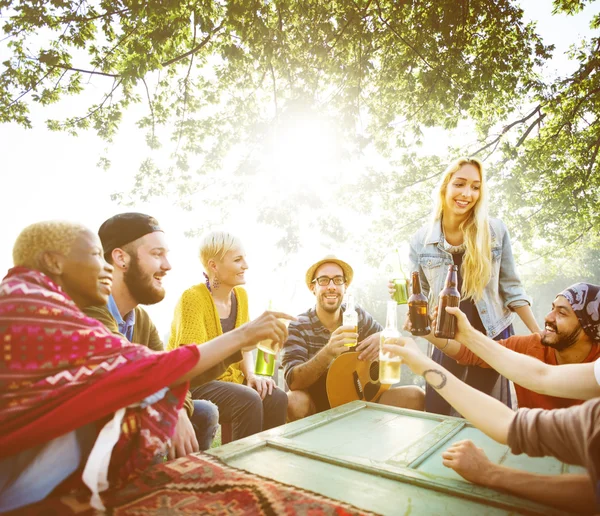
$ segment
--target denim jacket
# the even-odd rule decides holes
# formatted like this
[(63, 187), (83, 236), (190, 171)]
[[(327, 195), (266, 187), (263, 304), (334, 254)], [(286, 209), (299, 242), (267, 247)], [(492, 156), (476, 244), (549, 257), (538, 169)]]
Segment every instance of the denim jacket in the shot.
[[(493, 338), (512, 323), (514, 315), (511, 311), (518, 307), (531, 304), (531, 300), (526, 294), (516, 271), (508, 230), (501, 220), (489, 218), (492, 246), (492, 271), (490, 280), (484, 290), (482, 298), (475, 305), (489, 337)], [(454, 263), (451, 253), (444, 249), (441, 220), (421, 227), (412, 237), (410, 245), (411, 270), (419, 272), (423, 293), (428, 296), (430, 306), (437, 306), (439, 292), (443, 289), (449, 265)]]

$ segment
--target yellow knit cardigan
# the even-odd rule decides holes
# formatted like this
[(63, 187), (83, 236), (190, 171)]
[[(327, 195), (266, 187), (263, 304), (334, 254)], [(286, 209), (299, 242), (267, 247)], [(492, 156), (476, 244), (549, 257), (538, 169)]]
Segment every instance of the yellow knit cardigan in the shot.
[[(169, 351), (180, 346), (194, 343), (201, 344), (219, 336), (223, 334), (220, 318), (210, 291), (203, 282), (184, 291), (175, 309), (168, 346)], [(237, 299), (237, 314), (235, 324), (236, 328), (249, 321), (248, 302), (247, 293), (243, 287), (235, 286), (233, 291)], [(242, 384), (245, 379), (238, 363), (230, 365), (226, 371), (216, 379)]]

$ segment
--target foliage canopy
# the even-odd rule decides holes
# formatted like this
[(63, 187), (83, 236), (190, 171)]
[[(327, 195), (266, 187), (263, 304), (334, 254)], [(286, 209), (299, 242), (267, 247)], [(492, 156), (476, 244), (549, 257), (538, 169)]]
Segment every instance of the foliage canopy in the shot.
[[(371, 211), (374, 197), (389, 208), (375, 223), (375, 235), (385, 230), (387, 240), (406, 237), (429, 209), (427, 194), (450, 156), (460, 153), (485, 158), (493, 180), (496, 205), (526, 246), (541, 238), (562, 246), (591, 234), (597, 237), (600, 226), (598, 155), (600, 145), (598, 53), (600, 40), (597, 36), (572, 49), (571, 58), (579, 64), (574, 74), (548, 81), (539, 72), (554, 50), (540, 39), (515, 0), (473, 1), (459, 0), (220, 0), (216, 1), (126, 0), (89, 2), (85, 0), (0, 0), (6, 49), (0, 81), (0, 122), (16, 122), (29, 128), (32, 104), (48, 105), (84, 91), (90, 80), (103, 93), (97, 102), (79, 115), (47, 122), (50, 129), (75, 133), (90, 128), (109, 141), (116, 135), (126, 109), (139, 102), (147, 113), (138, 121), (152, 150), (170, 141), (173, 151), (170, 166), (143, 161), (132, 194), (136, 199), (171, 193), (185, 203), (200, 189), (209, 189), (228, 156), (239, 156), (234, 179), (217, 179), (227, 183), (234, 203), (259, 176), (263, 164), (256, 157), (261, 147), (308, 112), (335, 125), (340, 140), (339, 159), (351, 162), (374, 150), (389, 166), (368, 169), (357, 187), (342, 192), (356, 208)], [(288, 206), (262, 210), (260, 220), (286, 226), (282, 244), (292, 251), (299, 246), (297, 214), (303, 209), (314, 216), (322, 206), (302, 190), (290, 192)], [(431, 128), (457, 129), (463, 124), (475, 130), (479, 140), (431, 156), (419, 151)], [(323, 212), (314, 223), (335, 240), (345, 238), (334, 214)], [(555, 13), (575, 14), (589, 2), (582, 0), (554, 0)], [(408, 221), (405, 214), (406, 198), (415, 204)], [(597, 32), (600, 20), (597, 15), (591, 26)]]

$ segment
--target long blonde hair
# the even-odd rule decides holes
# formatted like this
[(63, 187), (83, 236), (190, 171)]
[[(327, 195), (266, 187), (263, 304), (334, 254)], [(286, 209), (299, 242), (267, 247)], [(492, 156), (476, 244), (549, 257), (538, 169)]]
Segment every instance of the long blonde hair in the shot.
[(461, 268), (462, 283), (461, 294), (463, 298), (470, 298), (477, 302), (482, 298), (483, 292), (491, 277), (492, 266), (491, 249), (491, 236), (489, 227), (487, 186), (484, 175), (482, 163), (478, 160), (473, 158), (459, 158), (446, 169), (439, 184), (435, 207), (433, 213), (433, 220), (441, 223), (447, 187), (453, 175), (463, 166), (469, 164), (474, 166), (478, 169), (481, 181), (479, 198), (467, 218), (460, 224), (459, 228), (463, 234), (465, 246), (465, 251)]

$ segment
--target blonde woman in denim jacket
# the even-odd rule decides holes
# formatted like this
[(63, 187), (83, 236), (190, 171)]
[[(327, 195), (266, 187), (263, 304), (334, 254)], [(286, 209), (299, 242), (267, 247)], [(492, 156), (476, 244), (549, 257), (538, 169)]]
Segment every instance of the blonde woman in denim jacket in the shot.
[[(439, 292), (443, 289), (449, 265), (455, 264), (459, 267), (458, 287), (461, 292), (461, 310), (466, 313), (472, 325), (496, 341), (513, 335), (512, 321), (515, 313), (520, 317), (531, 332), (541, 331), (531, 311), (531, 300), (526, 294), (516, 271), (509, 235), (506, 227), (501, 220), (488, 217), (486, 184), (482, 165), (477, 159), (463, 159), (453, 162), (443, 174), (439, 187), (432, 222), (419, 229), (411, 238), (410, 255), (412, 269), (419, 272), (423, 291), (429, 298), (430, 306), (437, 306)], [(500, 377), (500, 385), (495, 388), (500, 376), (493, 369), (485, 369), (474, 366), (461, 366), (434, 347), (432, 358), (468, 384), (488, 394), (492, 393), (510, 406), (510, 399), (507, 379)], [(450, 405), (432, 389), (428, 388), (426, 398), (426, 411), (449, 415), (451, 410)]]

